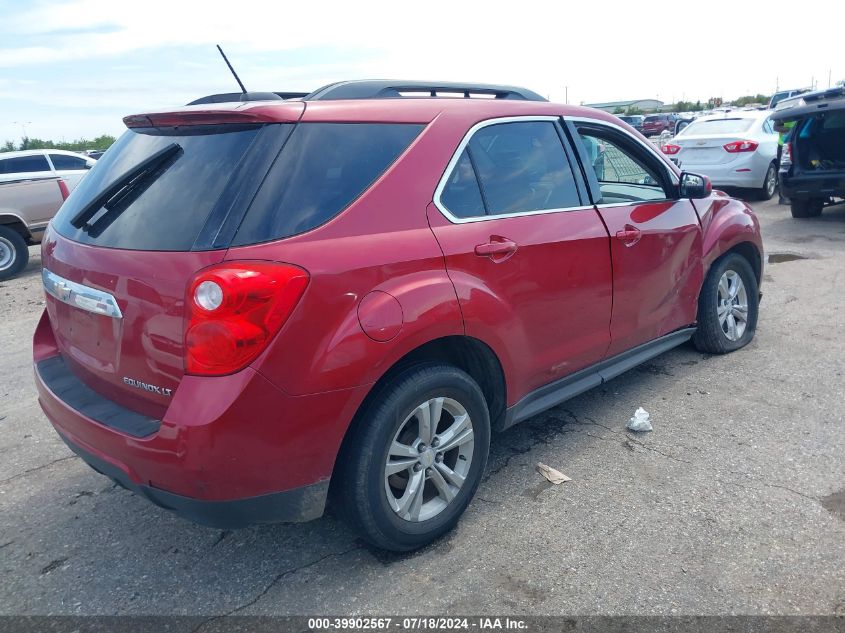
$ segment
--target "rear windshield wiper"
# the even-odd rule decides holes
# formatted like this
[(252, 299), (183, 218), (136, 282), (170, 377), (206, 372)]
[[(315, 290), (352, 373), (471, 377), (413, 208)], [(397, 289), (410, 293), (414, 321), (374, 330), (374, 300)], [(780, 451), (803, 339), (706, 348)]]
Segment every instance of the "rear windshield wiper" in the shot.
[(108, 203), (117, 197), (124, 198), (133, 189), (139, 186), (153, 174), (157, 172), (158, 168), (182, 151), (181, 146), (177, 143), (172, 143), (155, 153), (117, 178), (98, 195), (87, 204), (71, 219), (70, 224), (76, 228), (80, 229)]

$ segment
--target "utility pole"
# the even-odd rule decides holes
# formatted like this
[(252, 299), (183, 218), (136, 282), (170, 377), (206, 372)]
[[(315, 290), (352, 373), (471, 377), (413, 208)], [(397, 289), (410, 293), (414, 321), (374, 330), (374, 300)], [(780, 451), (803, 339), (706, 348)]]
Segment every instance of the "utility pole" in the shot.
[(568, 96), (568, 86), (566, 86), (565, 89), (565, 102), (568, 106), (569, 103)]

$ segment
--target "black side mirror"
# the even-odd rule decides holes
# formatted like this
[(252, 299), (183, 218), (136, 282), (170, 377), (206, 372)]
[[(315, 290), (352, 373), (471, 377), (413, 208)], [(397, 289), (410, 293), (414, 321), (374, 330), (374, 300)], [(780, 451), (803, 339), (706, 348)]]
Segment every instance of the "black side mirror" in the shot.
[(712, 184), (710, 179), (706, 176), (683, 171), (680, 177), (679, 192), (681, 198), (701, 199), (706, 198), (712, 193)]

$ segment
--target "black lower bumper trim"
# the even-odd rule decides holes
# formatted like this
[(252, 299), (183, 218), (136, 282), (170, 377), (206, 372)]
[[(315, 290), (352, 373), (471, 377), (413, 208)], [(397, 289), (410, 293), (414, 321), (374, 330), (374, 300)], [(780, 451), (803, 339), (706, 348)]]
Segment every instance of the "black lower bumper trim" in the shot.
[(329, 480), (286, 491), (227, 501), (207, 501), (179, 495), (150, 486), (135, 483), (119, 468), (85, 451), (60, 433), (61, 437), (68, 447), (96, 471), (110, 478), (125, 488), (144, 497), (153, 503), (199, 524), (222, 529), (240, 528), (259, 523), (303, 522), (318, 518), (323, 514), (329, 487)]
[(160, 428), (160, 421), (130, 410), (98, 394), (73, 374), (60, 354), (38, 362), (36, 368), (39, 375), (46, 386), (56, 397), (75, 410), (98, 423), (125, 434), (140, 438), (155, 434)]

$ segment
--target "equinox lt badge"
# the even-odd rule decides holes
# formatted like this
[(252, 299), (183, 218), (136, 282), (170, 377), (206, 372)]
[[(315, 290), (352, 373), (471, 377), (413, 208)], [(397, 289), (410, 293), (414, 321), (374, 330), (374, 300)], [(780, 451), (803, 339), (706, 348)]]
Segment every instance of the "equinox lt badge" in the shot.
[(149, 392), (169, 397), (172, 393), (172, 389), (165, 388), (150, 384), (128, 377), (123, 377), (123, 382), (127, 385), (148, 391)]

